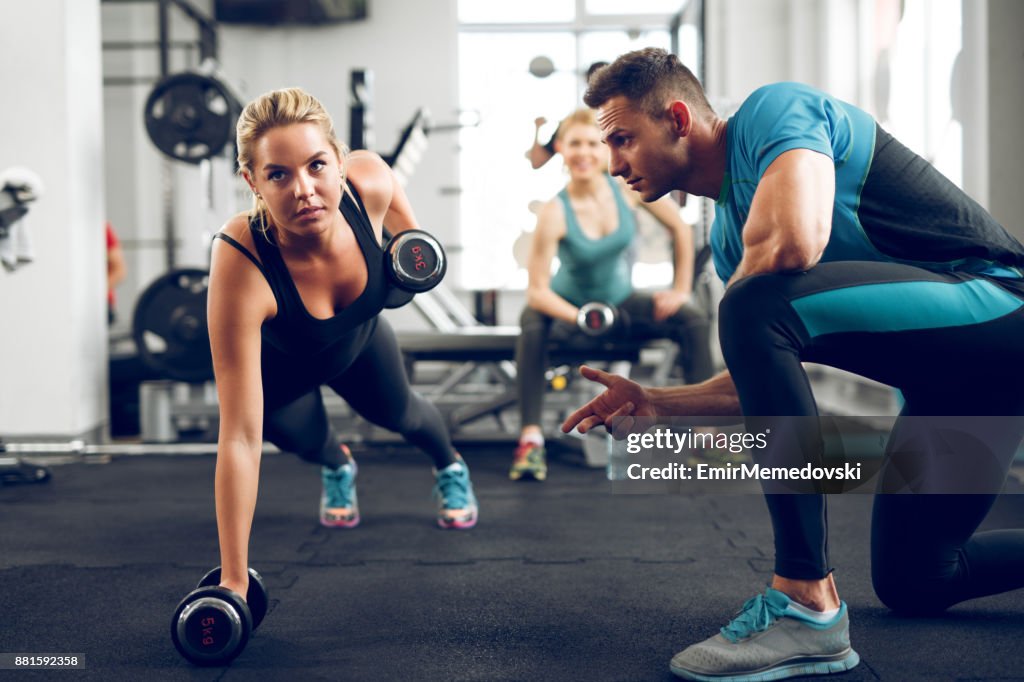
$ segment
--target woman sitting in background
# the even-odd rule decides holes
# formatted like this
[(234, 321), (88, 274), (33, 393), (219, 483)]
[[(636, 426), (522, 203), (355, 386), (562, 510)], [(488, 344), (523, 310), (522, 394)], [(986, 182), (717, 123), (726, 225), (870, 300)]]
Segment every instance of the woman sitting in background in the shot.
[[(510, 473), (512, 481), (524, 478), (545, 479), (547, 471), (541, 416), (544, 391), (545, 351), (549, 337), (560, 341), (582, 333), (577, 326), (579, 307), (596, 300), (618, 307), (633, 323), (621, 332), (620, 338), (634, 339), (670, 338), (680, 345), (680, 364), (687, 382), (699, 382), (712, 375), (707, 319), (691, 303), (694, 259), (692, 229), (680, 219), (678, 205), (667, 196), (650, 204), (641, 204), (637, 196), (607, 174), (608, 158), (592, 109), (579, 109), (559, 124), (556, 148), (563, 155), (570, 178), (565, 188), (541, 208), (528, 262), (527, 306), (521, 317), (521, 333), (516, 350), (521, 432)], [(651, 294), (632, 290), (629, 252), (636, 235), (635, 209), (639, 203), (670, 232), (673, 242), (674, 279), (671, 288)], [(553, 277), (551, 268), (556, 252), (561, 264)]]

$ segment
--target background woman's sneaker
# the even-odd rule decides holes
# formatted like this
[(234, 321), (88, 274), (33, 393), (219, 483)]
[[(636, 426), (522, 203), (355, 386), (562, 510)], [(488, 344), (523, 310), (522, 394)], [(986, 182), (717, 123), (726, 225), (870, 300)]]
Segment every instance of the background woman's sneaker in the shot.
[(515, 451), (513, 462), (509, 472), (509, 478), (514, 481), (522, 479), (534, 479), (540, 481), (545, 480), (547, 475), (546, 452), (543, 445), (529, 442), (520, 444)]

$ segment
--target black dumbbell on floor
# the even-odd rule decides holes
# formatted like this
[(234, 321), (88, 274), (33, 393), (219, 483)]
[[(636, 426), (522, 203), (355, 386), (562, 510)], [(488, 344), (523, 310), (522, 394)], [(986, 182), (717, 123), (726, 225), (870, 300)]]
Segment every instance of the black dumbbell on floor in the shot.
[(393, 237), (386, 245), (384, 251), (384, 267), (390, 287), (385, 303), (385, 308), (397, 308), (409, 302), (415, 294), (427, 291), (437, 286), (443, 278), (447, 267), (446, 255), (439, 241), (427, 232), (420, 230), (407, 230)]
[(268, 609), (268, 595), (261, 576), (253, 569), (249, 569), (249, 586), (245, 600), (230, 590), (220, 587), (220, 568), (217, 567), (206, 574), (198, 584), (197, 589), (188, 594), (179, 604), (172, 619), (171, 628), (172, 641), (181, 655), (194, 664), (207, 666), (224, 665), (233, 660), (245, 647), (251, 633), (262, 621)]
[(577, 314), (577, 326), (584, 334), (594, 337), (607, 337), (613, 333), (620, 334), (628, 328), (628, 319), (624, 311), (618, 309), (614, 306), (603, 302), (589, 302), (580, 307)]

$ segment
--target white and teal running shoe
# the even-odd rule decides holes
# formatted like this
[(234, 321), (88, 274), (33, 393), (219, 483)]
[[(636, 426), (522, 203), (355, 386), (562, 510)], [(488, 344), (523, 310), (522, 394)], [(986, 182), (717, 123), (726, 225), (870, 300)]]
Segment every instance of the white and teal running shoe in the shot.
[(779, 590), (767, 588), (766, 592), (748, 600), (736, 617), (715, 636), (689, 647), (672, 658), (670, 670), (683, 679), (707, 682), (762, 682), (800, 676), (832, 674), (847, 671), (858, 665), (860, 658), (850, 645), (847, 606), (843, 601), (836, 616), (821, 622)]

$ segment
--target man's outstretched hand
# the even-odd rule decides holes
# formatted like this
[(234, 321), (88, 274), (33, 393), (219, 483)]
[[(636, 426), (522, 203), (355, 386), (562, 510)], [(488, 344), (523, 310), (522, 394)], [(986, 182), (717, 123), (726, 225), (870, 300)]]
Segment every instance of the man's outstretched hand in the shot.
[(615, 438), (622, 439), (633, 429), (636, 417), (656, 417), (656, 412), (649, 398), (647, 389), (628, 379), (583, 365), (580, 370), (581, 375), (587, 379), (604, 385), (607, 389), (568, 417), (562, 424), (562, 432), (569, 433), (574, 427), (582, 434), (602, 424)]

